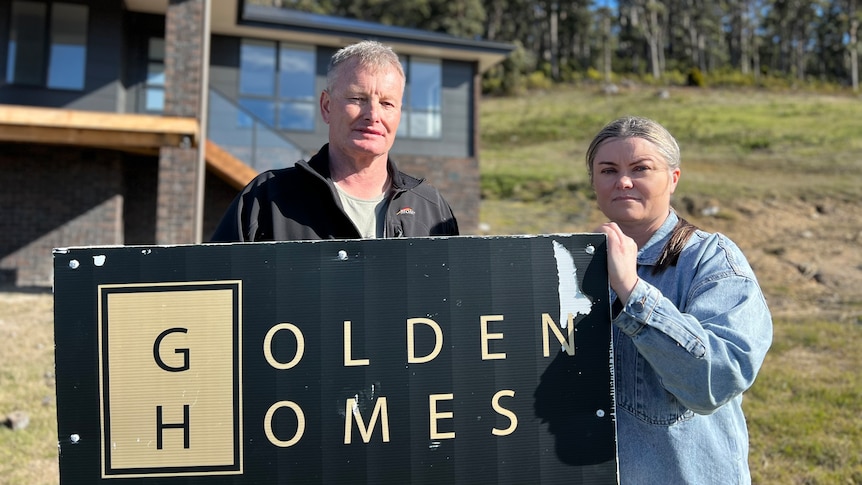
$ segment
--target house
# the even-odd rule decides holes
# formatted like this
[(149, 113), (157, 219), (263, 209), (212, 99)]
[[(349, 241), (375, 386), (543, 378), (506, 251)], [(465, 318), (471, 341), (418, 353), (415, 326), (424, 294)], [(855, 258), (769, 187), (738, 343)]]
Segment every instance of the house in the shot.
[(478, 231), (479, 187), (477, 123), (481, 73), (508, 56), (510, 45), (248, 4), (240, 0), (0, 0), (0, 285), (51, 287), (53, 271), (52, 248), (78, 246), (195, 244), (206, 241), (235, 193), (258, 172), (270, 168), (287, 166), (316, 152), (326, 139), (326, 129), (317, 108), (329, 58), (340, 47), (369, 37), (390, 44), (401, 56), (407, 76), (402, 124), (392, 155), (404, 171), (430, 179), (452, 204), (464, 234)]

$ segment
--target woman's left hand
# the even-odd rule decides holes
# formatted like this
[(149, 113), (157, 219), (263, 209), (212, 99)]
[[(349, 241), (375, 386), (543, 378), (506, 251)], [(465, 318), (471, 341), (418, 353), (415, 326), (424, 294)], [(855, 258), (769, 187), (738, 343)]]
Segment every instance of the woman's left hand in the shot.
[(608, 245), (608, 274), (610, 286), (616, 293), (622, 305), (627, 302), (639, 279), (637, 273), (637, 261), (638, 247), (634, 240), (623, 233), (617, 224), (613, 222), (608, 222), (599, 227), (596, 231), (607, 235)]

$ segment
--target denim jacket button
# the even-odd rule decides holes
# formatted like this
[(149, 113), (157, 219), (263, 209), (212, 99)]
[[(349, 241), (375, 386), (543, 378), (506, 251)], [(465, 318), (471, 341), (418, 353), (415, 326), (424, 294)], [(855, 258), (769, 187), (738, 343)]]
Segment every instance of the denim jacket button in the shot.
[(644, 305), (642, 301), (636, 301), (632, 303), (632, 310), (638, 313), (642, 312), (644, 309)]

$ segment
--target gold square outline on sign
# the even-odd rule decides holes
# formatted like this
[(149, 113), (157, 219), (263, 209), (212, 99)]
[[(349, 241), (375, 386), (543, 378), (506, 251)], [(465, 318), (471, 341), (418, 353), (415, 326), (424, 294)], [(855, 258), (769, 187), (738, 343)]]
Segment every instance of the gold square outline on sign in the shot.
[[(101, 475), (102, 479), (119, 478), (202, 476), (243, 474), (242, 362), (242, 280), (216, 280), (214, 281), (195, 281), (152, 283), (110, 284), (98, 285), (98, 311), (97, 315), (99, 367), (99, 407), (100, 419)], [(110, 468), (110, 449), (106, 446), (110, 438), (108, 400), (105, 393), (106, 381), (108, 377), (107, 360), (107, 296), (112, 293), (212, 290), (213, 289), (227, 289), (232, 291), (234, 303), (233, 340), (233, 351), (236, 356), (233, 372), (235, 394), (233, 405), (233, 428), (234, 464), (227, 465), (144, 468), (129, 468), (119, 471)]]

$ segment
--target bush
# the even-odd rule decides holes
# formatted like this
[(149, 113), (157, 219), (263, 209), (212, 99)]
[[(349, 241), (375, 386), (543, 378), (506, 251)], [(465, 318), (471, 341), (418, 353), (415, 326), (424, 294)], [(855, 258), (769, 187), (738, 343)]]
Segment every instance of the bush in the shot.
[(545, 73), (541, 71), (534, 71), (527, 76), (527, 88), (531, 90), (539, 89), (543, 89), (545, 90), (550, 89), (553, 85), (553, 81), (545, 75)]
[(695, 87), (705, 87), (706, 83), (703, 73), (701, 72), (699, 68), (693, 68), (689, 70), (687, 78), (687, 85)]

